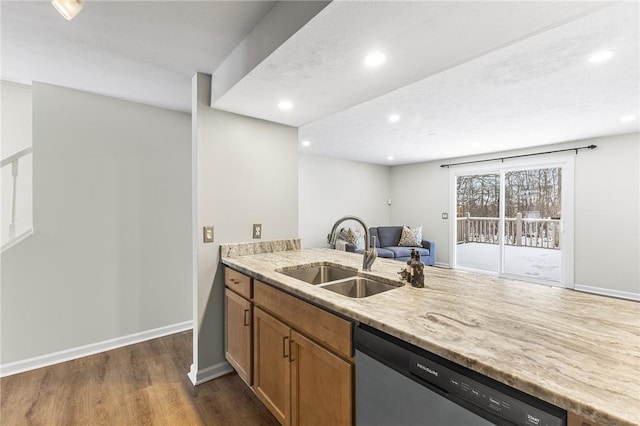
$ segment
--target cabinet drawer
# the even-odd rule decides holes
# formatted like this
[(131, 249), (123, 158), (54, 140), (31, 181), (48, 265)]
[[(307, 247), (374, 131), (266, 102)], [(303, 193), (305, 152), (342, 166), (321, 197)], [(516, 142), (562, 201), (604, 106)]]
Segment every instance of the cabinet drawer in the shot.
[(225, 285), (231, 290), (247, 299), (251, 299), (252, 295), (252, 290), (251, 281), (252, 279), (248, 276), (227, 267), (225, 267)]
[(275, 288), (269, 285), (256, 280), (254, 284), (254, 303), (263, 308), (301, 332), (346, 358), (352, 358), (352, 324), (348, 321), (334, 315)]
[(587, 420), (583, 417), (569, 411), (568, 416), (568, 420), (567, 425), (570, 426), (599, 426), (599, 425), (593, 422)]

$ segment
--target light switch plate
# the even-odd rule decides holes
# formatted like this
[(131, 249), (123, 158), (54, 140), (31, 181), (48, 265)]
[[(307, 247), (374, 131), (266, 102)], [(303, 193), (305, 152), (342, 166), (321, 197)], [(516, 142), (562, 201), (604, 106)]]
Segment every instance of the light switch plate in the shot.
[(203, 227), (203, 242), (206, 243), (212, 243), (214, 240), (214, 227), (212, 226), (207, 226)]
[(448, 219), (448, 213), (442, 213), (442, 219)]
[(253, 224), (253, 239), (261, 239), (262, 229), (261, 224)]

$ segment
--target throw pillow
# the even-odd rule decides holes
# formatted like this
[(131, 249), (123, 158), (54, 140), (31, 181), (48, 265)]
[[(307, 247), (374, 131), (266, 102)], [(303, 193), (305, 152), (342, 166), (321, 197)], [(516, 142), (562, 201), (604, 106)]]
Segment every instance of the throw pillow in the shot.
[(356, 250), (364, 250), (364, 232), (360, 229), (352, 230), (350, 227), (347, 231), (346, 240), (348, 242), (355, 245)]
[(406, 226), (403, 226), (403, 230), (398, 246), (402, 246), (411, 247), (421, 246), (422, 240), (422, 226), (412, 229)]

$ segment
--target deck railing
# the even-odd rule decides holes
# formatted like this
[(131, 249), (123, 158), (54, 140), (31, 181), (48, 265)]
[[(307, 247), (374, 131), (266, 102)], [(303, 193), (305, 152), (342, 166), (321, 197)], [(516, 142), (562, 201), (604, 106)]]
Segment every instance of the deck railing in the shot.
[[(505, 218), (504, 235), (504, 244), (508, 245), (554, 249), (560, 249), (560, 239), (561, 219), (540, 219), (522, 218), (522, 214), (518, 213), (515, 218)], [(472, 242), (476, 243), (499, 244), (499, 218), (487, 217), (472, 217), (468, 215), (457, 219), (457, 244)]]

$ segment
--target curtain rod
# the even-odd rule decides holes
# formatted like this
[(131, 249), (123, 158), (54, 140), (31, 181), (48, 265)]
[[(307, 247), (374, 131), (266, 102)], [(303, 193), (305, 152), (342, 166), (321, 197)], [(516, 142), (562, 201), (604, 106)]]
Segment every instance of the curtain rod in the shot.
[(510, 156), (506, 157), (501, 157), (489, 159), (461, 162), (455, 163), (443, 164), (439, 167), (446, 167), (469, 164), (486, 162), (499, 160), (503, 162), (507, 159), (519, 158), (524, 157), (556, 153), (570, 151), (575, 151), (577, 156), (579, 150), (586, 149), (595, 149), (598, 145), (592, 145), (580, 147), (563, 149), (543, 152), (526, 154)]

